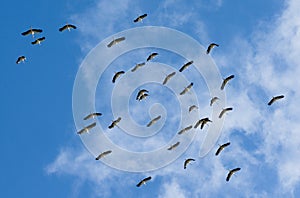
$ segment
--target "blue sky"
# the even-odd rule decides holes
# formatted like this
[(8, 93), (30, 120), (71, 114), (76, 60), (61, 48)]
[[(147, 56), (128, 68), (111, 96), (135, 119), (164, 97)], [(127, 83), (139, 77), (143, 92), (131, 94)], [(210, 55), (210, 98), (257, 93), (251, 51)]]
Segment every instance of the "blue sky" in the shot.
[[(1, 104), (2, 136), (0, 140), (1, 154), (1, 197), (176, 197), (299, 197), (300, 193), (299, 145), (300, 113), (298, 107), (299, 89), (300, 15), (298, 10), (300, 2), (296, 0), (277, 1), (273, 0), (260, 1), (198, 0), (186, 2), (173, 0), (157, 1), (116, 1), (39, 1), (33, 0), (29, 2), (20, 1), (3, 3), (0, 9), (1, 39), (2, 68), (0, 86), (2, 91)], [(161, 169), (143, 173), (132, 173), (114, 169), (94, 159), (94, 155), (89, 152), (76, 133), (75, 117), (72, 107), (73, 88), (77, 73), (83, 60), (98, 43), (105, 39), (110, 40), (114, 34), (132, 28), (152, 25), (176, 29), (190, 36), (205, 47), (212, 42), (220, 44), (210, 55), (218, 67), (222, 76), (234, 74), (235, 78), (226, 87), (226, 106), (232, 106), (235, 110), (227, 114), (217, 143), (221, 144), (230, 141), (231, 145), (217, 157), (213, 156), (218, 144), (205, 156), (199, 159), (199, 145), (213, 123), (197, 133), (194, 141), (182, 155), (172, 163)], [(157, 137), (152, 137), (147, 141), (138, 140), (134, 143), (118, 129), (104, 132), (113, 142), (131, 150), (145, 151), (164, 146), (177, 132), (179, 118), (174, 115), (185, 109), (169, 107), (178, 103), (178, 98), (171, 90), (154, 83), (144, 85), (153, 92), (147, 100), (137, 104), (133, 101), (138, 88), (130, 95), (129, 112), (133, 119), (141, 125), (145, 125), (157, 112), (148, 110), (156, 103), (164, 107), (168, 115), (164, 123), (157, 123)], [(173, 66), (176, 70), (187, 60), (162, 49), (148, 48), (130, 51), (114, 61), (105, 71), (97, 86), (95, 110), (102, 112), (106, 115), (98, 119), (97, 123), (106, 126), (113, 118), (109, 97), (112, 92), (113, 85), (109, 83), (112, 73), (117, 69), (128, 70), (155, 49), (160, 54), (154, 61)], [(208, 104), (210, 97), (203, 77), (194, 74), (196, 70), (192, 67), (182, 73), (196, 82), (193, 91), (203, 88), (204, 92), (196, 95), (201, 108), (198, 113), (200, 117), (212, 115)], [(45, 30), (41, 35), (47, 38), (40, 46), (31, 46), (32, 37), (20, 35), (31, 26)], [(229, 183), (225, 181), (227, 170), (238, 166), (242, 168)], [(79, 28), (74, 31), (61, 33), (57, 30), (67, 22), (74, 24)], [(271, 96), (285, 94), (286, 98), (270, 107), (266, 105)], [(150, 175), (154, 178), (147, 185), (140, 188), (134, 187), (139, 180)], [(142, 13), (148, 13), (148, 17), (141, 23), (135, 25), (132, 20)], [(185, 170), (182, 168), (184, 159), (191, 157), (197, 160)], [(27, 57), (26, 62), (17, 65), (15, 61), (20, 54)], [(162, 97), (162, 89), (167, 96)]]

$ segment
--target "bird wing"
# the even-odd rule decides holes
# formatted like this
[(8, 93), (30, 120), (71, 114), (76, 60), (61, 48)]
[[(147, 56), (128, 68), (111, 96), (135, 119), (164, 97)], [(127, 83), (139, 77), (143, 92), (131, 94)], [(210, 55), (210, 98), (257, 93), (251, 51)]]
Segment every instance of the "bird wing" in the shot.
[(124, 71), (120, 71), (116, 73), (113, 77), (112, 81), (114, 84), (116, 80), (120, 75), (126, 73)]
[(35, 33), (41, 33), (42, 31), (42, 29), (32, 29), (31, 31)]
[(115, 44), (115, 40), (113, 40), (106, 46), (110, 48), (111, 47)]
[(233, 173), (231, 170), (227, 175), (226, 180), (227, 181), (229, 181)]
[(139, 182), (136, 186), (139, 187), (143, 184), (151, 180), (152, 177), (150, 176), (146, 178), (145, 178)]
[(188, 89), (192, 88), (193, 84), (194, 83), (190, 83), (190, 85), (188, 85), (187, 89)]
[(161, 118), (161, 116), (157, 116), (157, 117), (151, 120), (147, 125), (147, 127), (149, 127)]
[(181, 142), (178, 142), (174, 144), (169, 147), (168, 150), (172, 150), (177, 147), (180, 143)]
[(91, 124), (86, 127), (87, 130), (88, 128), (88, 130), (96, 126), (96, 122), (95, 122)]
[(269, 106), (273, 104), (275, 102), (275, 98), (273, 97), (268, 103)]
[(181, 72), (188, 67), (185, 65), (183, 65), (179, 70), (179, 72)]
[(185, 88), (184, 89), (180, 94), (180, 95), (184, 95), (188, 90), (189, 89)]
[(222, 117), (226, 111), (224, 108), (220, 113), (219, 116), (219, 118), (223, 118)]
[(222, 150), (223, 150), (222, 146), (219, 146), (219, 147), (216, 152), (215, 154), (217, 157)]
[(30, 30), (28, 30), (24, 32), (20, 33), (24, 36), (31, 34), (31, 30), (32, 32), (31, 28)]
[(61, 32), (67, 29), (68, 26), (66, 25), (62, 26), (64, 27), (59, 28), (60, 33)]
[(136, 66), (130, 71), (133, 72), (137, 70), (139, 66), (138, 65), (134, 65)]
[(94, 115), (91, 114), (87, 115), (85, 118), (84, 116), (84, 120), (86, 120), (92, 118), (92, 116)]
[(125, 40), (125, 37), (122, 37), (115, 39), (115, 42), (118, 43)]
[(69, 24), (69, 27), (74, 29), (78, 29), (77, 28), (75, 25)]
[(203, 120), (201, 119), (197, 121), (194, 127), (195, 128), (196, 128), (201, 124)]
[(153, 53), (149, 55), (147, 59), (147, 61), (149, 61), (154, 58), (154, 57), (158, 55), (158, 53)]
[(163, 84), (166, 84), (168, 80), (176, 74), (176, 72), (173, 72), (168, 75), (166, 77), (163, 82)]
[(201, 129), (203, 129), (204, 125), (208, 122), (205, 121), (202, 121), (200, 128)]
[(113, 151), (109, 150), (104, 152), (103, 152), (97, 156), (96, 160), (98, 160), (111, 153)]
[(143, 18), (147, 17), (147, 14), (144, 14), (140, 16), (141, 19), (145, 19)]
[(38, 43), (38, 39), (34, 40), (36, 41), (31, 42), (32, 45), (34, 45)]
[(210, 106), (212, 106), (215, 101), (219, 99), (218, 97), (213, 97), (210, 102)]
[(186, 159), (184, 163), (184, 169), (186, 169), (187, 164), (188, 164), (193, 161), (195, 161), (195, 159), (189, 158), (190, 159)]

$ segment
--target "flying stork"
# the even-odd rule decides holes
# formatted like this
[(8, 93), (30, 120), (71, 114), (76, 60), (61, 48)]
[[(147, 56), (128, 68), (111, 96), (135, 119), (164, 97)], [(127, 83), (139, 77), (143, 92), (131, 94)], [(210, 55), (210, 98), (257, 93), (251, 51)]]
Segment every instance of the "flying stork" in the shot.
[(45, 39), (45, 37), (40, 37), (42, 38), (39, 38), (32, 42), (30, 43), (33, 45), (39, 44), (40, 46), (41, 42), (43, 42)]
[(143, 95), (146, 93), (149, 93), (149, 91), (145, 89), (142, 89), (141, 91), (140, 89), (136, 97), (136, 100), (139, 100), (142, 96)]
[(121, 38), (113, 39), (107, 46), (108, 48), (112, 47), (112, 46), (117, 44), (125, 40), (125, 37), (119, 37)]
[(194, 111), (192, 110), (197, 109), (199, 108), (195, 105), (191, 105), (189, 108), (189, 112)]
[(212, 49), (212, 48), (217, 47), (219, 47), (219, 45), (215, 43), (211, 43), (208, 47), (206, 53), (209, 54)]
[(186, 93), (192, 88), (193, 84), (193, 82), (191, 83), (186, 87), (184, 89), (180, 94), (180, 95), (184, 95)]
[(197, 121), (194, 127), (195, 128), (196, 128), (201, 124), (200, 128), (203, 129), (204, 125), (208, 123), (209, 122), (213, 122), (207, 117), (205, 118), (203, 118)]
[(220, 112), (219, 117), (219, 118), (223, 118), (222, 117), (227, 111), (231, 111), (234, 109), (232, 107), (228, 107), (224, 109)]
[(87, 119), (98, 117), (96, 116), (101, 116), (102, 114), (103, 113), (94, 112), (96, 113), (91, 113), (85, 117), (84, 116), (84, 120), (89, 120)]
[(16, 64), (18, 64), (22, 62), (24, 63), (26, 59), (26, 57), (22, 55), (23, 56), (19, 56), (16, 62)]
[(175, 72), (171, 72), (173, 73), (168, 74), (165, 78), (163, 82), (163, 85), (165, 85), (169, 80), (171, 78), (177, 73)]
[(179, 136), (180, 135), (191, 129), (192, 129), (193, 126), (191, 124), (190, 126), (186, 127), (178, 132)]
[(193, 64), (193, 61), (190, 61), (186, 63), (179, 69), (179, 72), (181, 72), (188, 68), (189, 66)]
[(146, 17), (147, 17), (147, 14), (144, 14), (139, 16), (135, 19), (134, 20), (135, 23), (140, 22)]
[(223, 90), (225, 86), (228, 82), (230, 80), (234, 78), (234, 75), (231, 75), (227, 77), (223, 80), (221, 87), (221, 90)]
[(235, 168), (231, 170), (230, 170), (228, 174), (227, 173), (226, 181), (229, 181), (232, 175), (237, 172), (241, 170), (241, 168)]
[(96, 126), (96, 122), (93, 123), (85, 127), (76, 133), (78, 134), (79, 134), (79, 135), (87, 132), (88, 133), (90, 129), (91, 129)]
[(210, 101), (210, 106), (212, 106), (214, 102), (217, 102), (215, 101), (219, 100), (219, 98), (215, 96), (216, 97), (213, 97)]
[(147, 62), (151, 60), (159, 54), (155, 52), (153, 53), (151, 53), (148, 57), (146, 61), (147, 61)]
[(151, 176), (148, 177), (143, 179), (135, 186), (139, 187), (144, 184), (147, 184), (145, 183), (151, 180)]
[(111, 153), (113, 152), (110, 150), (107, 151), (105, 151), (99, 154), (95, 159), (96, 160), (98, 160), (102, 158)]
[(276, 96), (272, 97), (272, 98), (268, 103), (269, 106), (273, 104), (274, 102), (283, 98), (284, 98), (284, 95), (280, 95)]
[(108, 126), (109, 129), (111, 129), (115, 127), (116, 125), (117, 127), (117, 124), (121, 121), (121, 117), (118, 117), (116, 120), (112, 121), (111, 125)]
[(116, 79), (121, 75), (125, 73), (125, 71), (118, 71), (120, 72), (116, 72), (114, 76), (113, 75), (112, 83), (115, 83)]
[(139, 63), (135, 65), (135, 67), (130, 71), (133, 72), (134, 72), (139, 68), (145, 65), (145, 62), (141, 62), (143, 63)]
[(179, 146), (180, 142), (179, 141), (169, 147), (167, 150), (172, 150)]
[(191, 158), (187, 159), (186, 159), (184, 163), (184, 169), (186, 169), (187, 165), (193, 161), (195, 161), (195, 159)]
[(230, 142), (228, 142), (222, 145), (220, 145), (215, 154), (217, 157), (219, 155), (222, 150), (226, 147), (230, 145)]
[(42, 29), (33, 29), (31, 26), (30, 29), (26, 31), (21, 33), (23, 36), (26, 36), (31, 34), (32, 36), (33, 38), (34, 36), (34, 34), (41, 33), (42, 31)]
[(78, 28), (74, 25), (70, 24), (67, 23), (67, 24), (60, 28), (59, 29), (60, 32), (62, 32), (66, 30), (70, 31), (72, 29), (76, 29)]
[(150, 121), (147, 125), (147, 127), (149, 127), (159, 120), (161, 117), (161, 115), (160, 115), (156, 117)]

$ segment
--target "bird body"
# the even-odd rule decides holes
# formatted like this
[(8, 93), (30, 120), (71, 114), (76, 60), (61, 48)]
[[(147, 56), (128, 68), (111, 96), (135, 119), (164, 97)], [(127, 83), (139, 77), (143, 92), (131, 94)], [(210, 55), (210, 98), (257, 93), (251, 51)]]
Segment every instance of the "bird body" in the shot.
[(150, 121), (147, 125), (147, 127), (149, 127), (159, 120), (161, 117), (161, 115), (160, 115), (156, 117)]
[(16, 62), (16, 64), (18, 64), (22, 62), (24, 63), (26, 59), (26, 57), (24, 56), (19, 56)]
[(139, 63), (135, 65), (135, 67), (130, 71), (133, 72), (134, 72), (139, 68), (145, 65), (145, 62), (141, 63)]
[(171, 72), (173, 73), (168, 74), (165, 78), (163, 82), (163, 85), (165, 85), (169, 80), (171, 78), (177, 73), (175, 72)]
[(150, 61), (151, 60), (159, 54), (155, 52), (153, 53), (151, 53), (148, 57), (146, 61)]
[(72, 29), (76, 29), (78, 28), (74, 25), (71, 24), (67, 24), (62, 27), (58, 29), (60, 30), (58, 31), (62, 32), (66, 30), (70, 31)]
[(208, 47), (206, 53), (209, 54), (212, 49), (212, 48), (217, 47), (219, 47), (219, 45), (215, 43), (211, 43)]
[(226, 147), (230, 145), (230, 142), (229, 142), (227, 143), (226, 143), (220, 146), (219, 147), (216, 152), (215, 155), (218, 156), (221, 151)]
[(135, 23), (142, 21), (146, 16), (147, 18), (147, 14), (144, 14), (139, 16), (135, 19), (134, 20)]
[(125, 40), (125, 37), (120, 37), (116, 39), (113, 39), (107, 46), (108, 48), (112, 47), (112, 46), (117, 44)]
[(103, 113), (94, 112), (96, 113), (92, 113), (88, 115), (85, 117), (84, 116), (84, 120), (89, 120), (87, 119), (98, 117), (96, 116), (101, 116), (102, 114)]
[(117, 124), (121, 121), (121, 117), (118, 117), (116, 120), (112, 121), (111, 126), (110, 124), (108, 128), (111, 129), (115, 127), (116, 125), (117, 127)]
[(110, 150), (103, 152), (96, 157), (95, 160), (98, 160), (104, 157), (112, 152), (113, 151)]
[(179, 146), (180, 142), (179, 141), (169, 147), (167, 150), (172, 150)]
[(184, 163), (184, 169), (186, 169), (187, 165), (193, 161), (195, 161), (195, 159), (191, 158), (187, 159), (186, 159)]
[(193, 64), (193, 61), (190, 61), (186, 63), (179, 69), (179, 72), (181, 72), (186, 69), (191, 65)]
[(228, 82), (230, 80), (234, 78), (234, 75), (231, 75), (227, 77), (223, 80), (221, 87), (221, 90), (223, 90), (225, 86)]
[(40, 46), (41, 42), (43, 42), (45, 39), (45, 37), (40, 37), (42, 38), (39, 38), (32, 42), (30, 43), (33, 45), (39, 44)]
[(96, 126), (96, 122), (93, 123), (85, 127), (76, 133), (78, 134), (79, 134), (79, 135), (84, 133), (89, 132), (89, 130)]
[(227, 173), (226, 181), (229, 181), (232, 175), (238, 171), (242, 170), (240, 169), (242, 168), (236, 168), (231, 170), (230, 170), (228, 174)]
[(180, 135), (191, 129), (192, 129), (192, 125), (191, 125), (187, 127), (186, 127), (178, 132), (179, 136)]
[(39, 33), (43, 32), (42, 31), (42, 29), (34, 29), (30, 27), (30, 29), (26, 31), (21, 33), (23, 36), (26, 36), (31, 34), (32, 36), (33, 38), (34, 36), (34, 34)]
[(146, 178), (145, 178), (139, 182), (136, 186), (139, 187), (144, 184), (146, 184), (146, 182), (150, 181), (152, 177), (150, 176)]
[(280, 96), (276, 96), (272, 97), (272, 98), (268, 103), (269, 106), (273, 104), (274, 102), (283, 98), (284, 98), (284, 95), (278, 95)]
[(184, 89), (180, 94), (181, 95), (183, 95), (191, 89), (193, 85), (193, 83), (189, 83), (191, 84), (189, 85), (185, 88)]
[(227, 111), (231, 111), (234, 109), (232, 107), (228, 107), (224, 109), (220, 112), (219, 117), (219, 118), (223, 118), (222, 117)]
[(215, 102), (220, 99), (217, 97), (213, 97), (210, 101), (210, 106), (212, 106), (214, 102)]
[(116, 79), (121, 75), (125, 73), (124, 71), (118, 71), (120, 72), (116, 72), (114, 76), (113, 75), (112, 83), (115, 83)]

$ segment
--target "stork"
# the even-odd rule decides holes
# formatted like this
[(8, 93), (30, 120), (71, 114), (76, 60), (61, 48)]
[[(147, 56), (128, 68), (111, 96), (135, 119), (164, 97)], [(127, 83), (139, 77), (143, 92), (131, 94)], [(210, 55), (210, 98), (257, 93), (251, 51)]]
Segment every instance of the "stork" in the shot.
[(268, 103), (269, 106), (273, 104), (274, 102), (283, 98), (284, 98), (284, 95), (280, 95), (276, 96), (272, 97), (272, 98)]
[(213, 97), (210, 101), (210, 106), (212, 106), (214, 102), (217, 102), (215, 101), (219, 100), (219, 98), (215, 96), (216, 97)]
[(161, 117), (161, 115), (160, 115), (156, 117), (150, 121), (147, 125), (147, 127), (149, 127), (159, 120)]
[(221, 87), (221, 90), (223, 90), (225, 86), (228, 82), (230, 80), (234, 78), (234, 75), (231, 75), (227, 77), (223, 80)]
[(135, 65), (135, 67), (130, 71), (133, 72), (134, 72), (139, 68), (145, 65), (145, 62), (141, 62), (143, 63), (139, 63)]
[(140, 89), (136, 97), (136, 100), (140, 100), (140, 99), (142, 96), (143, 95), (146, 93), (149, 93), (149, 91), (145, 89), (142, 89), (141, 91)]
[(30, 43), (33, 45), (39, 44), (40, 46), (41, 42), (43, 42), (45, 39), (45, 37), (40, 37), (42, 38), (39, 38), (32, 42)]
[(211, 50), (215, 47), (219, 47), (219, 45), (215, 43), (211, 43), (208, 47), (206, 53), (209, 54)]
[(180, 95), (184, 95), (186, 93), (192, 88), (193, 84), (193, 82), (191, 83), (186, 87), (184, 89), (180, 94)]
[(70, 31), (72, 29), (76, 29), (78, 28), (74, 25), (70, 24), (67, 23), (67, 24), (60, 28), (59, 29), (60, 32), (62, 32), (66, 30)]
[(187, 159), (186, 159), (184, 163), (184, 169), (186, 169), (187, 165), (193, 161), (195, 161), (195, 159), (191, 158)]
[(178, 132), (179, 136), (180, 135), (191, 129), (192, 129), (192, 125), (188, 126)]
[(91, 113), (85, 117), (84, 116), (84, 120), (89, 120), (87, 119), (98, 117), (96, 116), (101, 116), (102, 114), (103, 113), (93, 112), (95, 113)]
[(213, 122), (207, 117), (205, 118), (203, 118), (197, 121), (194, 127), (195, 128), (196, 128), (201, 124), (200, 128), (203, 129), (204, 125), (208, 123), (209, 122)]
[(195, 105), (191, 105), (189, 108), (189, 112), (194, 111), (192, 110), (197, 109), (199, 108)]
[(150, 176), (148, 177), (147, 177), (141, 180), (136, 186), (139, 187), (144, 184), (145, 184), (151, 180), (153, 178)]
[(219, 117), (219, 118), (223, 118), (222, 117), (227, 111), (231, 111), (234, 109), (232, 107), (228, 107), (224, 109), (220, 112)]
[(99, 154), (95, 159), (96, 160), (98, 160), (102, 158), (111, 153), (113, 152), (110, 150), (107, 151), (105, 151)]
[(41, 33), (42, 31), (42, 29), (33, 29), (31, 26), (30, 29), (26, 31), (21, 33), (23, 36), (26, 36), (31, 34), (32, 36), (33, 38), (34, 36), (34, 34)]
[(227, 173), (226, 181), (229, 181), (232, 175), (237, 172), (241, 170), (241, 168), (235, 168), (231, 170), (230, 170), (228, 174)]
[(16, 64), (18, 64), (22, 62), (24, 63), (26, 59), (26, 57), (22, 55), (23, 56), (19, 56), (16, 62)]
[(116, 39), (113, 39), (107, 46), (108, 48), (112, 47), (112, 46), (117, 44), (125, 40), (125, 37), (120, 37)]
[(230, 142), (228, 142), (222, 145), (220, 145), (215, 154), (217, 157), (219, 155), (222, 150), (226, 147), (230, 145)]
[(118, 71), (120, 72), (116, 72), (114, 76), (113, 75), (112, 83), (115, 83), (116, 79), (120, 76), (126, 72), (124, 71)]
[(179, 72), (181, 72), (188, 68), (189, 66), (193, 64), (193, 61), (190, 61), (186, 63), (179, 69)]
[(115, 127), (116, 125), (117, 127), (117, 124), (121, 121), (121, 117), (118, 117), (116, 120), (112, 121), (111, 125), (108, 126), (109, 129), (111, 129)]
[(146, 17), (147, 17), (147, 14), (144, 14), (139, 16), (135, 19), (134, 20), (135, 23), (140, 22)]
[(163, 82), (163, 85), (165, 85), (170, 79), (171, 78), (177, 73), (175, 72), (171, 72), (173, 73), (168, 74), (165, 78)]
[(159, 54), (155, 52), (153, 53), (151, 53), (148, 57), (146, 61), (147, 61), (147, 62), (151, 60)]
[(96, 126), (96, 122), (93, 123), (85, 127), (76, 133), (80, 135), (87, 132), (88, 133), (90, 129), (91, 129)]
[(179, 141), (169, 147), (167, 150), (172, 150), (179, 146), (180, 142)]

